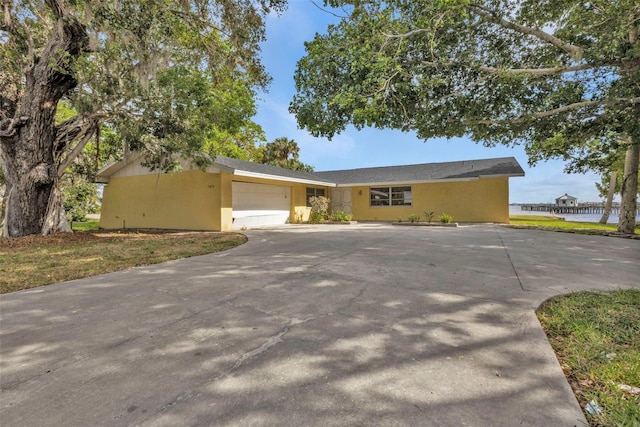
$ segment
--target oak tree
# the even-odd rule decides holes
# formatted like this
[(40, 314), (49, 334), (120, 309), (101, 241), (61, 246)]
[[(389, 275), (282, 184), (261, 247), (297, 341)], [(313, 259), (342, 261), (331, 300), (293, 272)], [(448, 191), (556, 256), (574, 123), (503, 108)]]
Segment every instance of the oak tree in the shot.
[[(284, 7), (284, 0), (149, 0), (141, 1), (97, 0), (0, 0), (0, 156), (6, 187), (4, 206), (4, 232), (10, 236), (53, 232), (67, 229), (59, 184), (60, 179), (104, 122), (128, 132), (124, 149), (147, 149), (149, 163), (161, 168), (170, 163), (171, 154), (181, 148), (198, 162), (202, 162), (201, 152), (207, 144), (201, 122), (182, 121), (185, 117), (192, 119), (187, 110), (216, 105), (236, 102), (221, 90), (211, 96), (220, 96), (215, 101), (199, 93), (184, 91), (178, 80), (184, 77), (203, 82), (202, 87), (231, 87), (245, 94), (267, 85), (269, 79), (259, 60), (259, 44), (264, 38), (264, 16), (272, 10), (279, 11)], [(250, 135), (255, 129), (235, 123), (227, 127), (229, 117), (223, 114), (213, 122), (224, 135)], [(69, 101), (78, 114), (61, 123), (55, 124), (57, 106), (62, 99)], [(163, 137), (170, 134), (177, 135), (185, 131), (177, 141)], [(183, 116), (176, 112), (184, 107)]]
[(607, 136), (613, 134), (630, 136), (631, 142), (626, 148), (627, 166), (625, 173), (619, 231), (634, 233), (637, 198), (638, 155), (640, 151), (640, 7), (637, 0), (598, 1), (558, 0), (370, 0), (327, 0), (326, 4), (343, 9), (344, 18), (306, 45), (307, 54), (299, 61), (295, 75), (297, 91), (290, 106), (300, 125), (315, 135), (331, 137), (349, 124), (359, 128), (366, 126), (416, 131), (419, 138), (467, 136), (488, 146), (496, 144), (524, 144), (530, 151), (551, 141), (567, 147), (579, 147), (594, 141), (608, 141)]

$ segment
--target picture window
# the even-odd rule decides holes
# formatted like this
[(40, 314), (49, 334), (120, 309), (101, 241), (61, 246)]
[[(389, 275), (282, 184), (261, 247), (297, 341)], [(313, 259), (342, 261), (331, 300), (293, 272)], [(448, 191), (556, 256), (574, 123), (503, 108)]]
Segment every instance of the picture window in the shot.
[(381, 206), (412, 206), (412, 192), (410, 186), (406, 186), (402, 187), (370, 187), (370, 206), (374, 207)]

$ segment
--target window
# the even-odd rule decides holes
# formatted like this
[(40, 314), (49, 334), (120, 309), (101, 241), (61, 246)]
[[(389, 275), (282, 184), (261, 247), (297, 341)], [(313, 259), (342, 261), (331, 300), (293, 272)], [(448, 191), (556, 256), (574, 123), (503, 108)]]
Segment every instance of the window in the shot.
[(412, 197), (411, 186), (407, 187), (374, 187), (370, 188), (370, 206), (412, 206)]
[(307, 187), (306, 190), (306, 205), (307, 207), (311, 207), (310, 200), (311, 197), (316, 197), (325, 196), (325, 189), (323, 188), (317, 188)]

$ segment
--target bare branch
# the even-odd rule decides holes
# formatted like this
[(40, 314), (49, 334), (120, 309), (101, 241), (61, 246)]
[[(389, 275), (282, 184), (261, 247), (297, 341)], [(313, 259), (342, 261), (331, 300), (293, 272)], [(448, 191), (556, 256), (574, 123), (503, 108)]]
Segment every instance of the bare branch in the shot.
[(536, 37), (543, 41), (553, 45), (570, 54), (575, 61), (579, 61), (582, 57), (583, 49), (577, 46), (567, 43), (552, 35), (540, 29), (524, 26), (499, 17), (492, 11), (480, 5), (472, 4), (468, 4), (467, 9), (504, 28), (511, 29), (522, 34), (531, 35)]
[(71, 164), (80, 154), (86, 145), (93, 136), (94, 135), (99, 124), (96, 124), (96, 126), (87, 130), (84, 135), (80, 141), (73, 149), (60, 163), (58, 167), (57, 172), (58, 177), (62, 177), (64, 175), (65, 171)]
[(343, 19), (347, 19), (350, 17), (348, 16), (342, 16), (337, 14), (318, 5), (315, 1), (311, 0), (311, 2), (315, 7), (324, 12), (338, 18)]
[(106, 116), (103, 114), (94, 114), (77, 116), (70, 118), (56, 127), (54, 143), (55, 153), (61, 153), (65, 151), (69, 145), (79, 138), (81, 138), (87, 133), (91, 135), (95, 132), (96, 127), (103, 121)]

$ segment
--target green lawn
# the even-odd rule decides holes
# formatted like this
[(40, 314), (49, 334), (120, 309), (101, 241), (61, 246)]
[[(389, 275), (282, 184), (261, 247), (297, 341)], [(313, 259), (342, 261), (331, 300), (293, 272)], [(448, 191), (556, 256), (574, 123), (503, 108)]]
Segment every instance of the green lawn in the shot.
[[(536, 215), (512, 215), (510, 218), (510, 225), (518, 227), (533, 227), (554, 230), (589, 234), (590, 233), (617, 233), (617, 224), (602, 224), (586, 222), (580, 222), (566, 221), (560, 218), (556, 217)], [(636, 226), (636, 234), (640, 234), (640, 226)]]
[(71, 227), (73, 231), (94, 231), (99, 229), (99, 220), (95, 219), (89, 219), (83, 222), (73, 222), (71, 223)]
[[(72, 233), (58, 233), (46, 236), (37, 235), (18, 238), (0, 238), (0, 293), (6, 293), (74, 279), (182, 258), (225, 250), (246, 242), (246, 236), (234, 233), (196, 232), (141, 232), (129, 231), (76, 231)], [(81, 226), (97, 226), (89, 223)]]
[[(609, 293), (583, 292), (552, 298), (539, 307), (537, 315), (547, 334), (550, 342), (591, 426), (640, 426), (640, 290), (622, 290)], [(585, 410), (590, 403), (592, 411)]]

